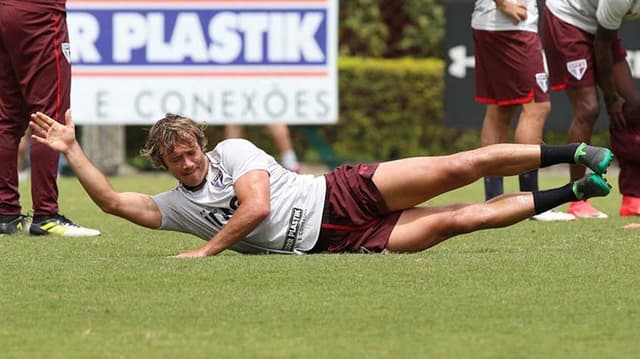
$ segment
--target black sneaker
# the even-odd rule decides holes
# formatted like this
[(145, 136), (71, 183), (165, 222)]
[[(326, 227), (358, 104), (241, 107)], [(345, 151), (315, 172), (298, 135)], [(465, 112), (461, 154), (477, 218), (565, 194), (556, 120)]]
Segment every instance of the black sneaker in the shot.
[(38, 222), (33, 222), (30, 227), (29, 232), (32, 235), (50, 235), (66, 237), (81, 237), (98, 236), (101, 234), (98, 230), (82, 227), (74, 223), (63, 215), (58, 214), (56, 215), (47, 217), (47, 218)]
[(10, 220), (11, 216), (2, 216), (7, 218), (7, 221), (0, 221), (0, 235), (7, 235), (15, 233), (26, 229), (28, 223), (27, 221), (27, 217), (23, 215), (18, 215), (11, 219)]

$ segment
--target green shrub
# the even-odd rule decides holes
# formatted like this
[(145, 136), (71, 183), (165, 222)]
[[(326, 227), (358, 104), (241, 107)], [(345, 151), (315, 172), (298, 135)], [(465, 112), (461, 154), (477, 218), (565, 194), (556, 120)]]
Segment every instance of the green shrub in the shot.
[(442, 42), (444, 35), (444, 6), (441, 0), (408, 0), (404, 1), (390, 0), (345, 0), (340, 2), (339, 15), (339, 33), (340, 55), (348, 56), (395, 58), (407, 56), (422, 58), (442, 56)]

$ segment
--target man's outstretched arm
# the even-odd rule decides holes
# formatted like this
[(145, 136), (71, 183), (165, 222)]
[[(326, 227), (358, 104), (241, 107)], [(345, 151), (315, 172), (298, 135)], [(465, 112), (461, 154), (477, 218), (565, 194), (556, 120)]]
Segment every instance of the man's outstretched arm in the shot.
[(64, 154), (69, 164), (75, 173), (79, 181), (92, 199), (104, 212), (124, 218), (139, 225), (155, 229), (159, 228), (161, 224), (161, 213), (150, 195), (140, 193), (128, 192), (118, 193), (113, 187), (106, 177), (89, 160), (75, 137), (75, 128), (69, 109), (65, 115), (66, 125), (62, 125), (43, 113), (38, 112), (31, 115), (30, 126), (33, 132), (32, 136), (33, 140), (46, 145), (58, 152)]

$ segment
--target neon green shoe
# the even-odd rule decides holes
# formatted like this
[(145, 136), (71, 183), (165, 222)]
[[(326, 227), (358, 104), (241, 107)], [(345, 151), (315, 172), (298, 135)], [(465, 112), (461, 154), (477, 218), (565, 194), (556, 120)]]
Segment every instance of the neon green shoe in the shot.
[(597, 174), (593, 173), (573, 183), (572, 189), (578, 200), (585, 200), (589, 198), (596, 197), (601, 197), (605, 196), (609, 194), (612, 187), (607, 182), (603, 177)]
[(592, 146), (585, 143), (581, 143), (574, 154), (574, 161), (578, 164), (582, 164), (590, 169), (597, 174), (604, 174), (606, 171), (613, 157), (612, 151), (607, 148)]

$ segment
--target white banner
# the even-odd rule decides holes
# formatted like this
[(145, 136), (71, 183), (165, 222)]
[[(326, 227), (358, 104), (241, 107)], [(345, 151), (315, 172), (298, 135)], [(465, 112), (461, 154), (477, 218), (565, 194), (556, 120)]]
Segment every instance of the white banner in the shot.
[(319, 124), (336, 123), (338, 115), (337, 57), (337, 0), (262, 0), (232, 1), (228, 0), (192, 1), (141, 0), (133, 1), (69, 0), (67, 5), (72, 67), (72, 106), (75, 120), (80, 124), (151, 124), (168, 112), (179, 113), (210, 124), (238, 123), (265, 124), (275, 122), (286, 122), (292, 124)]

